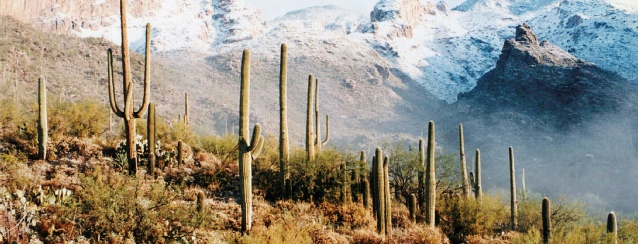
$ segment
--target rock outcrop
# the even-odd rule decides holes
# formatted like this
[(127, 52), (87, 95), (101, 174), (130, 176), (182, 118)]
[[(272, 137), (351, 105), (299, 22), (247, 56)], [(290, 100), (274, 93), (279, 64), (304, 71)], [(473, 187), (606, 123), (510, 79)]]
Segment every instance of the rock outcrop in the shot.
[(627, 108), (631, 101), (635, 101), (636, 88), (626, 80), (611, 72), (603, 70), (593, 64), (577, 58), (546, 41), (539, 41), (528, 25), (523, 24), (516, 27), (516, 38), (505, 41), (499, 59), (495, 68), (488, 72), (478, 80), (477, 85), (472, 91), (459, 95), (459, 104), (469, 105), (475, 115), (484, 116), (496, 113), (511, 112), (524, 116), (533, 116), (538, 118), (529, 121), (535, 121), (549, 124), (559, 127), (578, 124), (594, 116)]

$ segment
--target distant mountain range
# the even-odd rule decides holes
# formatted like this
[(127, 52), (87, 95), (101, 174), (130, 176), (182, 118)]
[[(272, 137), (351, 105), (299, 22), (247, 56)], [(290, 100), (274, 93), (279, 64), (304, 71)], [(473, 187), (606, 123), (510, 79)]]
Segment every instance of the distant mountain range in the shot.
[[(503, 41), (512, 37), (514, 27), (524, 22), (529, 24), (541, 39), (549, 41), (577, 57), (614, 72), (634, 83), (638, 82), (638, 25), (636, 13), (617, 8), (602, 0), (470, 0), (450, 10), (443, 1), (435, 3), (418, 0), (380, 0), (368, 16), (328, 6), (298, 10), (268, 22), (263, 20), (259, 10), (240, 0), (205, 0), (170, 2), (151, 0), (131, 2), (129, 18), (132, 47), (139, 51), (143, 48), (143, 29), (146, 22), (153, 23), (153, 48), (156, 53), (183, 51), (202, 53), (212, 56), (231, 51), (237, 52), (245, 47), (268, 49), (281, 42), (300, 43), (312, 38), (327, 40), (306, 48), (311, 50), (333, 45), (345, 45), (351, 56), (371, 48), (377, 52), (365, 58), (382, 58), (390, 62), (391, 68), (396, 68), (440, 99), (453, 103), (459, 93), (471, 91), (478, 79), (495, 65)], [(115, 1), (83, 0), (72, 3), (43, 1), (4, 1), (0, 6), (7, 13), (46, 29), (86, 36), (104, 37), (119, 44), (118, 6)]]

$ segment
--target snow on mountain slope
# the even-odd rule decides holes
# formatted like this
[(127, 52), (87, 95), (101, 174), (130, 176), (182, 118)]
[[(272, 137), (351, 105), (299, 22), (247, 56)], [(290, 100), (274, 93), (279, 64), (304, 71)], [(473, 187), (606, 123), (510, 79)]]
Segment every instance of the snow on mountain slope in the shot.
[(619, 9), (603, 1), (585, 0), (571, 0), (561, 2), (560, 6), (534, 17), (529, 20), (529, 24), (540, 30), (539, 37), (550, 41), (578, 57), (594, 63), (601, 67), (615, 72), (634, 83), (638, 83), (638, 62), (638, 16)]
[[(163, 52), (184, 50), (214, 55), (248, 47), (258, 52), (275, 54), (272, 47), (284, 42), (305, 47), (325, 62), (344, 62), (339, 59), (341, 55), (361, 55), (367, 59), (380, 59), (411, 79), (420, 83), (432, 94), (448, 102), (456, 101), (457, 94), (471, 90), (476, 84), (476, 80), (495, 65), (504, 40), (511, 38), (514, 27), (525, 22), (530, 24), (540, 38), (548, 40), (579, 58), (592, 62), (605, 69), (613, 71), (634, 82), (638, 82), (637, 62), (638, 56), (637, 12), (621, 0), (531, 0), (469, 0), (451, 11), (444, 2), (431, 2), (424, 0), (380, 0), (369, 15), (328, 6), (309, 8), (291, 12), (270, 22), (264, 22), (258, 9), (240, 0), (201, 0), (179, 1), (136, 0), (129, 2), (129, 36), (133, 49), (141, 51), (144, 43), (144, 25), (149, 21), (153, 26), (152, 46), (155, 52)], [(68, 30), (81, 36), (101, 36), (119, 44), (119, 6), (112, 1), (90, 0), (78, 0), (81, 6), (71, 7), (63, 0), (50, 1), (36, 0), (32, 2), (15, 0), (22, 3), (1, 2), (4, 14), (23, 15), (28, 12), (38, 13), (33, 18), (24, 20), (60, 31)], [(330, 49), (337, 46), (350, 54), (339, 53)]]

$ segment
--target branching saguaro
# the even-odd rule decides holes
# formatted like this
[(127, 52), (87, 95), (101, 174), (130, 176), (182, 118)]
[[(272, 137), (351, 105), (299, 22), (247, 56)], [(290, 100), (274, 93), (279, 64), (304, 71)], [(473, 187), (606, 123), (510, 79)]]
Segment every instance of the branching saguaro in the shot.
[(287, 48), (286, 44), (281, 44), (280, 76), (280, 141), (279, 139), (280, 153), (279, 163), (280, 169), (280, 183), (281, 199), (288, 199), (289, 179), (288, 165), (289, 159), (289, 142), (288, 135), (287, 112)]
[(241, 68), (241, 77), (239, 111), (239, 126), (240, 124), (238, 145), (239, 157), (240, 190), (241, 200), (241, 210), (242, 214), (241, 223), (241, 229), (242, 233), (247, 233), (251, 230), (252, 218), (252, 160), (257, 158), (263, 146), (264, 139), (261, 135), (261, 126), (257, 123), (254, 128), (252, 137), (249, 144), (248, 138), (249, 136), (249, 113), (250, 91), (250, 54), (247, 49), (243, 52)]
[(315, 123), (316, 127), (315, 132), (315, 153), (319, 154), (324, 146), (326, 145), (329, 140), (329, 115), (326, 115), (326, 138), (322, 142), (321, 133), (319, 105), (319, 81), (317, 78), (315, 81), (315, 92), (314, 96), (315, 104)]
[(144, 70), (144, 93), (141, 107), (136, 111), (134, 110), (133, 95), (133, 87), (130, 61), (126, 14), (126, 0), (120, 0), (121, 21), (122, 51), (123, 87), (124, 104), (122, 110), (117, 104), (114, 89), (114, 78), (112, 50), (110, 48), (107, 53), (108, 69), (109, 98), (112, 111), (119, 117), (123, 118), (125, 123), (126, 144), (128, 164), (128, 170), (131, 175), (135, 174), (137, 170), (137, 160), (135, 146), (135, 120), (142, 117), (145, 113), (150, 100), (150, 46), (151, 28), (150, 23), (146, 25), (145, 67)]

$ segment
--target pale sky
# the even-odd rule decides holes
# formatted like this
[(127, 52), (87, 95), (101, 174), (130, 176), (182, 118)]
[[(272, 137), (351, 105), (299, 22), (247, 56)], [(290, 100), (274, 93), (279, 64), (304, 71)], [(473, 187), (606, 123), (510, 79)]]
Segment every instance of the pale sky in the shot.
[[(373, 9), (378, 0), (245, 0), (249, 3), (260, 9), (264, 20), (270, 20), (283, 15), (288, 12), (308, 7), (328, 5), (335, 5), (341, 8), (356, 11), (363, 13), (369, 14)], [(463, 0), (445, 0), (450, 7), (451, 8), (465, 1)], [(438, 0), (432, 0), (432, 2), (438, 2)]]

